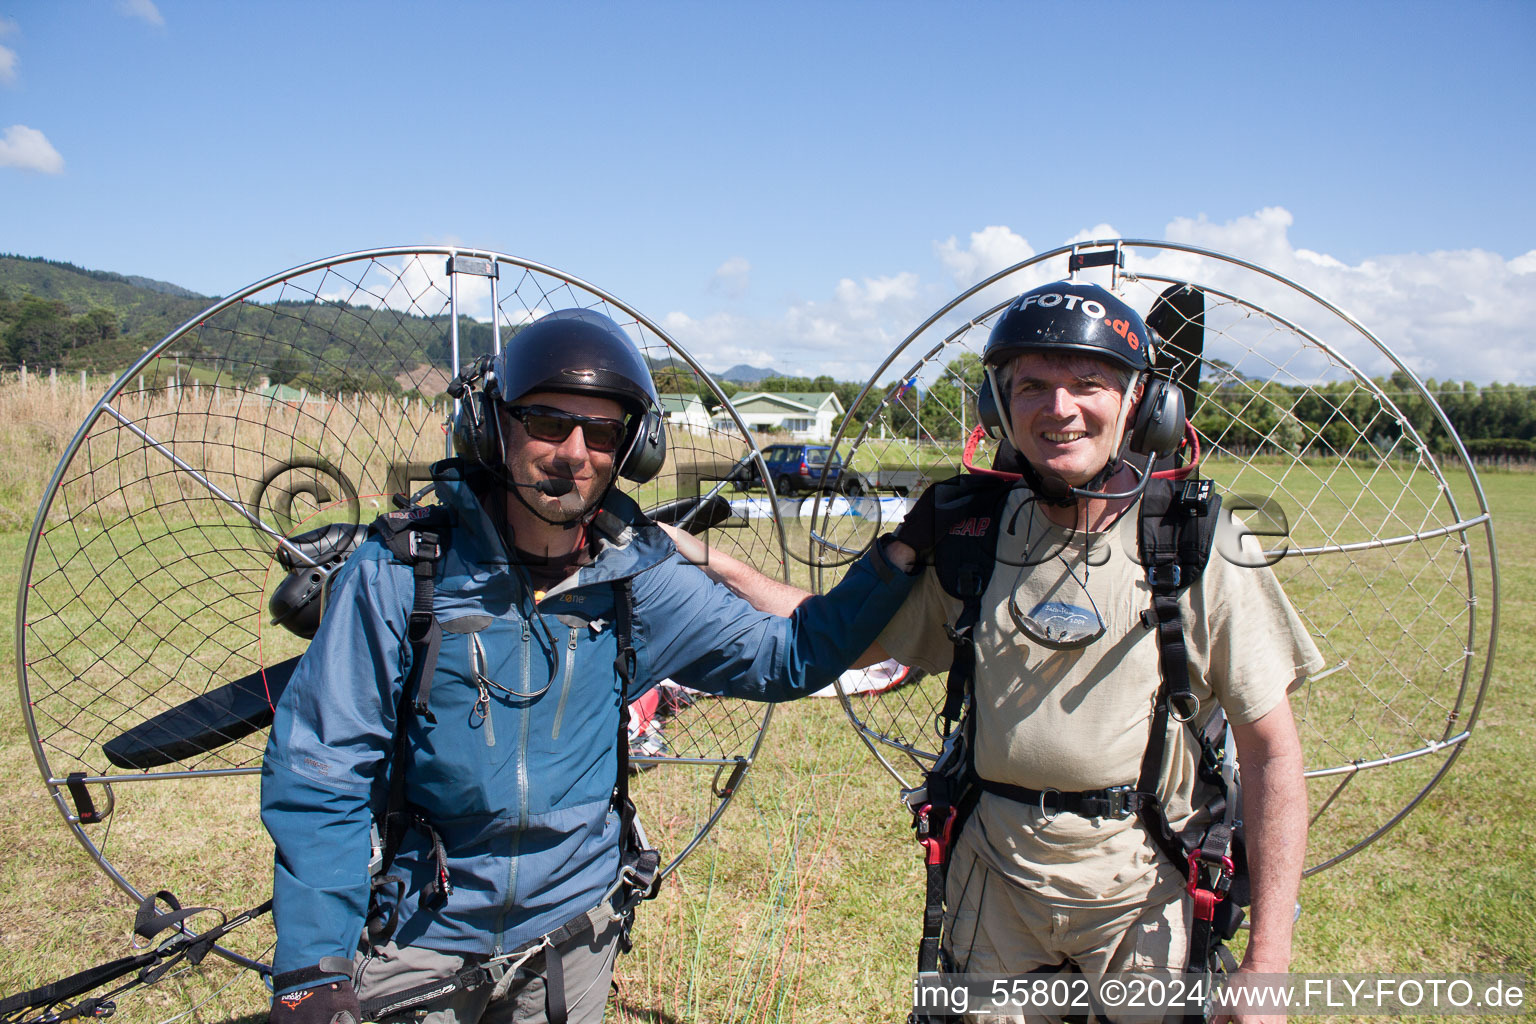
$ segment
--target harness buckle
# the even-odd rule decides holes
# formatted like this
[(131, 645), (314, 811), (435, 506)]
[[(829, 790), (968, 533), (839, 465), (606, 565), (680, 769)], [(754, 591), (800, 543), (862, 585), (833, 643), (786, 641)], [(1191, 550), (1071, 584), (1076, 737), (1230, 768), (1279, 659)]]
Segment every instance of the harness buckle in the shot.
[(493, 984), (499, 983), (506, 974), (517, 970), (533, 957), (547, 947), (552, 947), (548, 933), (527, 947), (493, 957), (479, 965)]
[(1110, 787), (1104, 791), (1107, 807), (1106, 816), (1122, 820), (1131, 817), (1135, 812), (1138, 801), (1134, 799), (1136, 791), (1134, 783)]
[(974, 642), (971, 633), (971, 626), (958, 630), (945, 621), (943, 628), (952, 645), (959, 647), (972, 647)]
[[(1060, 791), (1053, 788), (1048, 788), (1041, 791), (1038, 802), (1042, 823), (1048, 823), (1061, 813), (1063, 808), (1060, 799)], [(1047, 811), (1046, 800), (1048, 794), (1053, 794), (1057, 797), (1055, 809)]]
[(626, 920), (644, 899), (652, 883), (631, 864), (623, 864), (615, 881), (603, 897), (603, 902), (613, 901), (613, 908), (608, 915), (609, 920), (616, 922)]
[(943, 865), (947, 860), (953, 837), (953, 827), (957, 817), (957, 810), (952, 806), (945, 808), (944, 821), (936, 835), (933, 828), (934, 804), (925, 803), (915, 811), (915, 825), (919, 842), (925, 851), (925, 864), (932, 866)]
[[(1215, 908), (1225, 897), (1230, 888), (1235, 869), (1234, 863), (1230, 856), (1223, 854), (1218, 859), (1202, 856), (1201, 850), (1197, 848), (1188, 854), (1188, 892), (1193, 902), (1193, 913), (1196, 920), (1207, 923), (1214, 922)], [(1214, 884), (1208, 888), (1200, 885), (1202, 862), (1209, 863), (1218, 869)]]
[(1180, 586), (1182, 577), (1180, 565), (1176, 562), (1163, 565), (1151, 565), (1147, 567), (1146, 577), (1149, 584), (1153, 589), (1176, 588)]

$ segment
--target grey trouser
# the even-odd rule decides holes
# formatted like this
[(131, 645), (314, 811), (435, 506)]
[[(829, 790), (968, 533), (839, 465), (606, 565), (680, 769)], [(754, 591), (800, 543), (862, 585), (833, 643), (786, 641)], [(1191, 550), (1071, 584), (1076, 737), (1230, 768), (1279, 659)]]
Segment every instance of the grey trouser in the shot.
[[(528, 960), (521, 968), (507, 972), (499, 982), (456, 992), (426, 1004), (424, 1016), (421, 1009), (383, 1020), (441, 1024), (548, 1024), (544, 974), (545, 957), (560, 955), (564, 975), (569, 1024), (599, 1024), (603, 1019), (621, 927), (620, 922), (607, 922), (592, 939), (575, 938), (556, 950), (546, 950)], [(359, 950), (354, 960), (354, 976), (359, 998), (365, 1000), (397, 993), (452, 976), (469, 964), (486, 962), (487, 956), (467, 956), (412, 947), (401, 948), (390, 942), (373, 955)]]

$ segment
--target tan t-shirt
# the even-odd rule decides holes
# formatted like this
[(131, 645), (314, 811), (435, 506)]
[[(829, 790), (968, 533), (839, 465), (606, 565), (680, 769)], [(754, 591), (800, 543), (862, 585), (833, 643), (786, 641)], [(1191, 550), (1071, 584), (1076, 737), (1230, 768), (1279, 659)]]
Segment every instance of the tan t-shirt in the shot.
[[(1075, 534), (1054, 525), (1021, 485), (1011, 493), (1002, 518), (997, 555), (976, 628), (976, 768), (982, 777), (1038, 790), (1085, 791), (1136, 783), (1148, 740), (1160, 672), (1156, 634), (1141, 617), (1151, 606), (1151, 591), (1137, 559), (1137, 508), (1101, 534)], [(1260, 564), (1255, 543), (1223, 515), (1213, 553), (1201, 581), (1180, 596), (1193, 692), (1202, 705), (1196, 721), (1204, 722), (1219, 702), (1231, 722), (1257, 721), (1324, 661), (1269, 568), (1240, 566), (1227, 556), (1241, 550), (1248, 566)], [(984, 854), (993, 868), (1050, 900), (1074, 904), (1138, 904), (1158, 881), (1157, 853), (1138, 820), (1054, 815), (1009, 799), (985, 793), (969, 827), (982, 829)], [(956, 624), (962, 604), (944, 592), (932, 567), (878, 641), (893, 657), (935, 673), (947, 671), (954, 653), (942, 624)], [(1170, 720), (1159, 794), (1176, 828), (1192, 817), (1198, 747), (1186, 726)], [(1105, 625), (1104, 635), (1085, 648), (1061, 652), (1033, 640), (1015, 620), (1031, 616), (1048, 627), (1092, 625), (1096, 615)]]

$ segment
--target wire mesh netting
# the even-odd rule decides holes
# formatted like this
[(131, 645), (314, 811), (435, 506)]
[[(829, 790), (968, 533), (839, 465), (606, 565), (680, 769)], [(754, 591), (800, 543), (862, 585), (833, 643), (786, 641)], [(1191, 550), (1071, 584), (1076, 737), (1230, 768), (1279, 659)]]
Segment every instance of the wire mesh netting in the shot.
[[(843, 509), (835, 498), (822, 509), (803, 555), (820, 566), (819, 586), (836, 581), (849, 550), (901, 517), (913, 497), (932, 482), (962, 471), (967, 440), (975, 444), (972, 465), (990, 467), (995, 443), (976, 434), (976, 395), (984, 380), (980, 357), (990, 328), (1013, 295), (1066, 276), (1072, 253), (1115, 246), (1125, 268), (1079, 274), (1106, 285), (1160, 328), (1159, 368), (1186, 387), (1203, 475), (1217, 482), (1226, 503), (1263, 542), (1276, 574), (1326, 659), (1326, 668), (1291, 696), (1303, 739), (1312, 811), (1312, 871), (1363, 847), (1407, 812), (1442, 775), (1469, 734), (1489, 672), (1496, 624), (1496, 569), (1488, 511), (1459, 441), (1415, 377), (1373, 335), (1302, 288), (1227, 257), (1152, 242), (1092, 243), (1047, 253), (984, 282), (941, 310), (894, 352), (843, 425), (842, 454), (874, 487)], [(845, 707), (875, 753), (904, 785), (914, 785), (938, 749), (944, 679), (926, 676), (882, 696), (845, 696)], [(1177, 294), (1196, 298), (1193, 306), (1172, 301)]]
[[(267, 601), (295, 561), (287, 539), (334, 523), (347, 533), (393, 507), (391, 495), (416, 492), (430, 480), (429, 465), (448, 454), (446, 426), (453, 409), (445, 390), (456, 366), (486, 351), (543, 313), (574, 306), (599, 310), (624, 327), (650, 361), (667, 409), (667, 468), (647, 485), (621, 484), (645, 509), (698, 497), (727, 476), (753, 446), (731, 416), (713, 417), (700, 394), (719, 394), (706, 376), (651, 322), (584, 282), (512, 257), (475, 253), (450, 276), (447, 250), (425, 247), (356, 253), (282, 274), (223, 301), (165, 339), (107, 392), (68, 449), (43, 502), (24, 573), (19, 655), (22, 695), (44, 780), (62, 806), (76, 808), (65, 779), (80, 774), (99, 808), (116, 801), (104, 825), (74, 824), (79, 836), (123, 886), (134, 887), (113, 865), (113, 844), (137, 852), (159, 815), (219, 807), (220, 841), (269, 879), (270, 847), (256, 815), (255, 774), (260, 768), (266, 730), (230, 723), (230, 686), (239, 683), (245, 704), (261, 703), (306, 642), (275, 623)], [(769, 715), (762, 704), (705, 697), (669, 708), (664, 735), (638, 762), (651, 768), (633, 788), (664, 852), (680, 854), (724, 805), (724, 780), (752, 758)], [(713, 545), (776, 576), (785, 570), (779, 535), (772, 516), (715, 533)], [(144, 723), (191, 707), (214, 731), (194, 748), (164, 745)], [(340, 560), (344, 546), (312, 566), (315, 584)], [(225, 906), (219, 880), (197, 900)]]

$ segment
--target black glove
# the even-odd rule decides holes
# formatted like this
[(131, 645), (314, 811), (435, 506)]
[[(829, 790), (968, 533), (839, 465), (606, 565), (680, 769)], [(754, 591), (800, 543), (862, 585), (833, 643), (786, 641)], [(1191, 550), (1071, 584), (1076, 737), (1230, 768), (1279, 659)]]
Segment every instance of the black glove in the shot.
[(363, 1018), (358, 998), (350, 981), (324, 983), (295, 991), (274, 998), (268, 1024), (360, 1024)]

